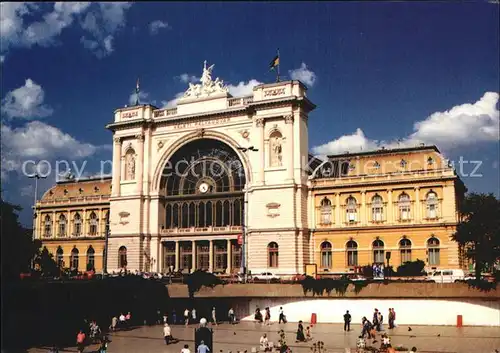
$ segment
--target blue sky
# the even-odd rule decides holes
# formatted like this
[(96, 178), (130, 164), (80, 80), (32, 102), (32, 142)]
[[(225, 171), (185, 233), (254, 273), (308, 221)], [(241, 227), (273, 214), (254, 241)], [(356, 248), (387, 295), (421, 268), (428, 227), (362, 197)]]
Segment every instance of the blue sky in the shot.
[[(470, 191), (499, 193), (498, 93), (499, 89), (499, 5), (485, 1), (472, 3), (383, 2), (279, 3), (91, 3), (42, 4), (2, 3), (1, 7), (2, 189), (3, 197), (26, 208), (22, 215), (23, 224), (31, 224), (30, 207), (34, 196), (33, 181), (22, 175), (22, 163), (27, 160), (48, 160), (53, 168), (56, 159), (68, 159), (86, 163), (86, 174), (98, 172), (99, 160), (111, 158), (111, 133), (103, 127), (113, 119), (113, 110), (128, 104), (138, 76), (141, 84), (141, 101), (152, 103), (159, 107), (175, 105), (175, 95), (186, 90), (188, 81), (200, 75), (204, 59), (215, 65), (214, 74), (230, 85), (230, 92), (237, 95), (251, 92), (252, 85), (276, 79), (267, 67), (279, 46), (281, 57), (281, 74), (287, 78), (301, 79), (309, 88), (308, 96), (318, 107), (309, 118), (309, 142), (311, 151), (320, 154), (373, 149), (383, 146), (414, 145), (421, 142), (435, 143), (451, 161), (482, 161), (475, 177), (462, 176)], [(39, 184), (43, 191), (55, 181), (53, 173)], [(464, 173), (470, 174), (477, 164), (469, 163), (463, 166)]]

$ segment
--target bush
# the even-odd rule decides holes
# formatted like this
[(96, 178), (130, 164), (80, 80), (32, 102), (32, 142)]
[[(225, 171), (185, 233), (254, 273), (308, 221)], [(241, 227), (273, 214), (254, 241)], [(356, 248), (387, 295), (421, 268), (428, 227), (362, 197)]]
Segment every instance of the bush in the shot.
[(425, 273), (424, 269), (425, 265), (424, 261), (418, 259), (415, 261), (406, 262), (398, 267), (397, 270), (396, 274), (399, 276), (420, 276), (425, 275)]
[(204, 286), (212, 288), (218, 285), (223, 283), (221, 279), (214, 275), (214, 274), (199, 270), (196, 270), (185, 279), (185, 283), (186, 283), (188, 287), (189, 297), (193, 298), (195, 293), (201, 289)]

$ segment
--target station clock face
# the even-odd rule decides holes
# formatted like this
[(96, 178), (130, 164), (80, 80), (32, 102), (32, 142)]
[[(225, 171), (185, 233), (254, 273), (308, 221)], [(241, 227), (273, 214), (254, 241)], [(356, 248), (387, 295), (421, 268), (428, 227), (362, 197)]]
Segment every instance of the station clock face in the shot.
[(209, 189), (209, 185), (205, 182), (204, 182), (199, 185), (199, 191), (204, 194), (205, 193), (207, 193)]

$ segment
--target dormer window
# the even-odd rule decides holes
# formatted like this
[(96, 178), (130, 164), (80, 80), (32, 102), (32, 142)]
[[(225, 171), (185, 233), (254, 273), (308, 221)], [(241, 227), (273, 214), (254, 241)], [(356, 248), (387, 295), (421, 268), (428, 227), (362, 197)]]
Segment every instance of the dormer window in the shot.
[(83, 193), (83, 189), (81, 188), (79, 188), (79, 194), (82, 194)]
[(375, 169), (379, 169), (380, 167), (380, 165), (376, 160), (373, 165), (373, 166)]
[(428, 165), (433, 165), (434, 163), (434, 161), (432, 157), (428, 157), (427, 162)]
[(49, 196), (53, 196), (53, 194), (54, 194), (52, 190), (49, 191)]
[(349, 163), (349, 170), (351, 171), (355, 170), (355, 165), (351, 163), (350, 165)]
[(100, 190), (99, 189), (96, 185), (94, 188), (94, 192), (96, 193)]
[(407, 163), (403, 158), (400, 163), (400, 165), (403, 169), (404, 168), (407, 166)]
[(64, 189), (64, 195), (66, 196), (68, 194), (68, 190), (66, 189)]

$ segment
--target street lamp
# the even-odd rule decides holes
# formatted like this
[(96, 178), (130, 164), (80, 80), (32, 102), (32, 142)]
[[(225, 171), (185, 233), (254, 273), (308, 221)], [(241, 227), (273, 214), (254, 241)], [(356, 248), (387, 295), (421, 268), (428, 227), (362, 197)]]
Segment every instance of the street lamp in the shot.
[[(244, 200), (243, 205), (244, 203), (243, 212), (244, 212), (242, 222), (242, 242), (241, 261), (240, 272), (246, 276), (247, 272), (247, 260), (246, 251), (247, 247), (246, 245), (247, 239), (246, 241), (247, 235), (247, 223), (246, 219), (248, 212), (247, 213), (248, 195), (248, 183), (249, 185), (247, 178), (246, 181), (244, 191)], [(237, 149), (245, 153), (249, 151), (256, 152), (259, 150), (253, 146), (249, 147), (237, 147)]]
[[(33, 207), (33, 222), (32, 239), (33, 242), (36, 238), (36, 217), (37, 219), (36, 212), (37, 197), (38, 191), (38, 180), (40, 179), (44, 179), (47, 177), (41, 175), (37, 172), (35, 172), (35, 174), (29, 176), (29, 178), (33, 179), (34, 177), (35, 181), (34, 204)], [(32, 269), (34, 266), (34, 259), (32, 259)]]

